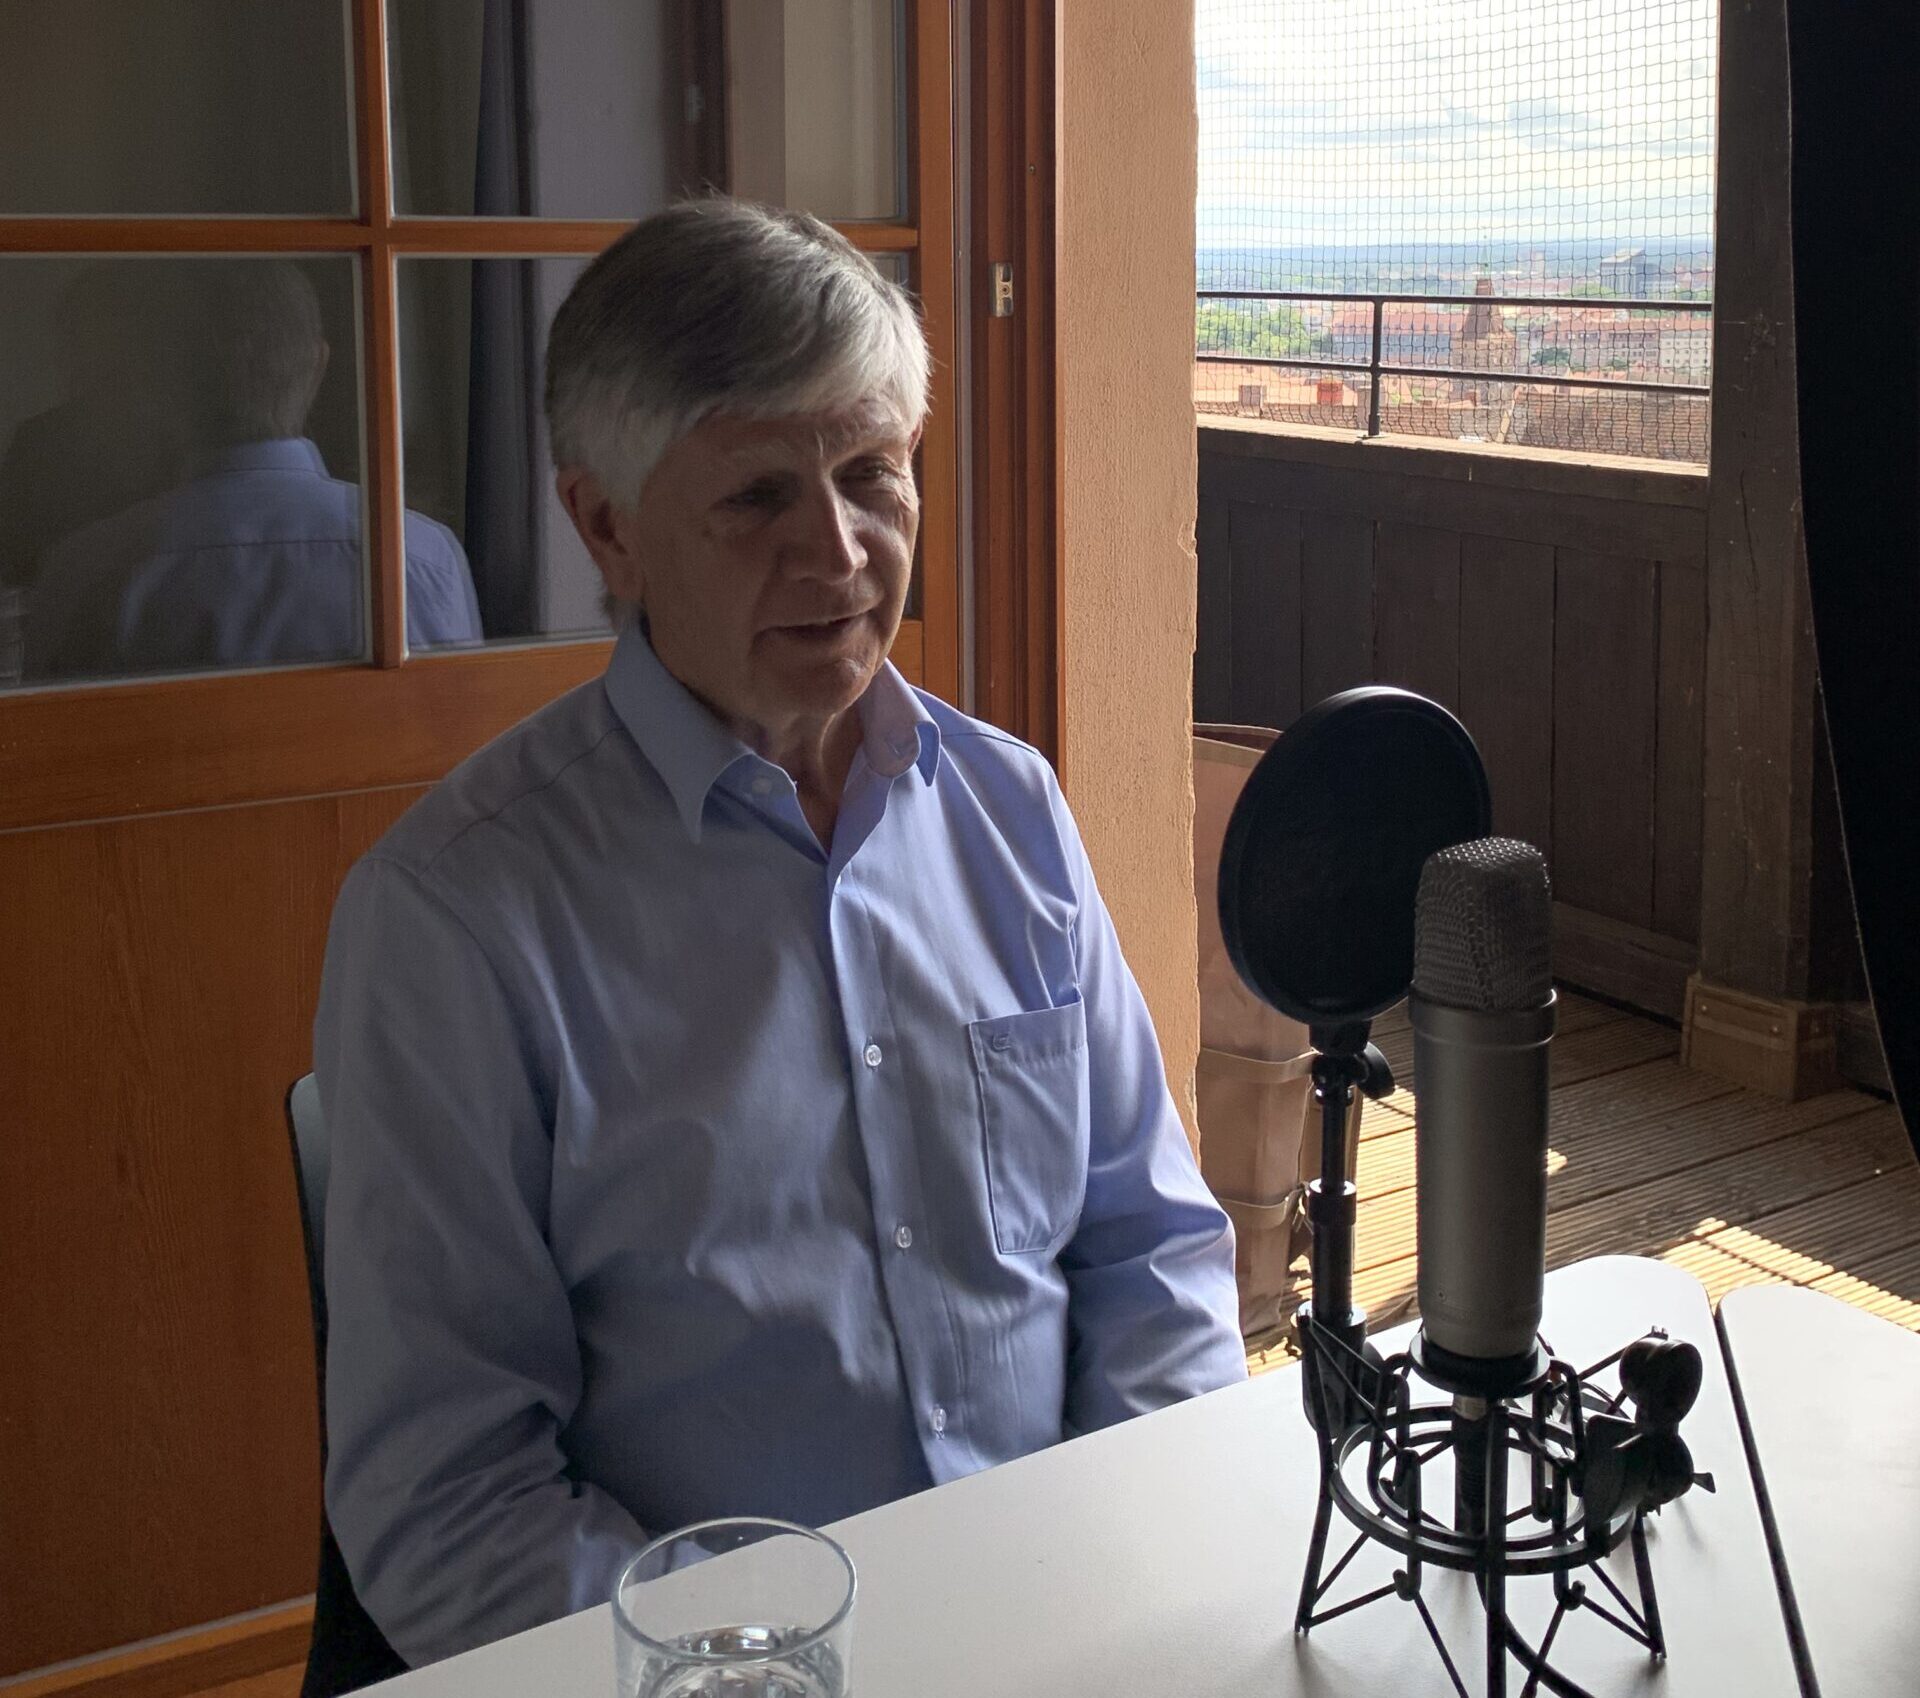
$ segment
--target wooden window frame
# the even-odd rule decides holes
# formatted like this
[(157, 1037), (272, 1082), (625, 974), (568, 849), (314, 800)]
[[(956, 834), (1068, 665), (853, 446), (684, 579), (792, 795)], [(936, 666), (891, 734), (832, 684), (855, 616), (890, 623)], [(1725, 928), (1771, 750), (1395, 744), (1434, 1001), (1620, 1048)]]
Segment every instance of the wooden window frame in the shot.
[[(341, 664), (29, 689), (0, 695), (0, 829), (428, 781), (557, 692), (599, 674), (611, 645), (605, 638), (529, 639), (456, 654), (408, 656), (404, 628), (404, 531), (396, 278), (401, 257), (588, 256), (614, 241), (632, 221), (396, 216), (391, 189), (386, 0), (351, 0), (357, 211), (355, 217), (0, 217), (0, 253), (54, 256), (340, 254), (361, 261), (363, 454), (373, 601), (370, 658)], [(894, 653), (903, 671), (940, 696), (957, 700), (964, 676), (959, 549), (960, 479), (957, 421), (953, 31), (949, 0), (906, 0), (907, 218), (834, 223), (863, 252), (908, 256), (934, 362), (934, 396), (921, 447), (922, 504), (921, 618), (904, 623)]]
[[(1060, 261), (1058, 195), (1062, 0), (973, 0), (970, 22), (969, 299), (974, 632), (972, 711), (1032, 742), (1064, 772), (1062, 448), (1056, 307)], [(996, 318), (991, 299), (991, 268), (998, 261), (1012, 265), (1014, 312)]]

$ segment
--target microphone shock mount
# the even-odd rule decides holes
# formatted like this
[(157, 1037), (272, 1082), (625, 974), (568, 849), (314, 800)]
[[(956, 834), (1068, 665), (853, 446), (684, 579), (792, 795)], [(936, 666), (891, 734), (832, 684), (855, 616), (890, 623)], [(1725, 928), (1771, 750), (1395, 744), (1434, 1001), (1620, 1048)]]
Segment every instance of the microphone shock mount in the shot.
[[(1485, 1615), (1485, 1698), (1506, 1698), (1512, 1663), (1525, 1671), (1520, 1697), (1592, 1698), (1549, 1659), (1567, 1616), (1584, 1609), (1662, 1660), (1667, 1652), (1647, 1544), (1647, 1517), (1695, 1485), (1712, 1490), (1712, 1476), (1697, 1473), (1678, 1427), (1701, 1389), (1702, 1365), (1698, 1349), (1655, 1330), (1582, 1371), (1557, 1358), (1541, 1339), (1530, 1355), (1495, 1363), (1450, 1356), (1419, 1337), (1388, 1358), (1366, 1338), (1366, 1315), (1352, 1304), (1354, 1187), (1346, 1172), (1346, 1127), (1355, 1089), (1376, 1098), (1392, 1090), (1391, 1074), (1363, 1024), (1313, 1031), (1315, 1095), (1322, 1108), (1322, 1166), (1306, 1200), (1312, 1228), (1312, 1300), (1297, 1311), (1304, 1402), (1317, 1441), (1320, 1489), (1294, 1626), (1300, 1634), (1390, 1596), (1414, 1606), (1459, 1698), (1473, 1698), (1422, 1590), (1429, 1567), (1471, 1574)], [(1525, 1577), (1550, 1580), (1553, 1606), (1535, 1645), (1508, 1613), (1508, 1583)], [(1330, 1604), (1331, 1589), (1369, 1543), (1403, 1559), (1388, 1582)], [(1336, 1508), (1355, 1535), (1328, 1569), (1327, 1547)], [(1609, 1560), (1624, 1544), (1631, 1552), (1634, 1597), (1609, 1572)], [(1445, 1396), (1416, 1402), (1423, 1384)]]

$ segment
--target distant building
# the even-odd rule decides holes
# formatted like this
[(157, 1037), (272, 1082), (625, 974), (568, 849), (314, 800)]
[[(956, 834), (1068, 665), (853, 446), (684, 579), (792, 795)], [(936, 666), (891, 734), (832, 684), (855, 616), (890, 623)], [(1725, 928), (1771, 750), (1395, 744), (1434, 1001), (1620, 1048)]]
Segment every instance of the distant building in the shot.
[(1624, 249), (1599, 261), (1597, 282), (1606, 295), (1633, 299), (1646, 298), (1651, 284), (1652, 273), (1644, 246), (1637, 246)]
[(1255, 365), (1195, 362), (1194, 399), (1198, 414), (1257, 419), (1273, 422), (1317, 425), (1359, 432), (1365, 428), (1366, 409), (1364, 379), (1357, 390), (1336, 374), (1317, 375), (1301, 369)]
[(1691, 315), (1683, 322), (1661, 328), (1659, 359), (1662, 375), (1668, 382), (1707, 383), (1711, 367), (1712, 330), (1707, 314)]
[[(1383, 307), (1381, 358), (1386, 364), (1456, 364), (1455, 343), (1463, 324), (1461, 307), (1413, 302), (1388, 302)], [(1371, 359), (1373, 330), (1371, 305), (1341, 302), (1327, 315), (1322, 333), (1325, 356), (1345, 362), (1364, 363)]]
[[(1490, 301), (1476, 301), (1466, 311), (1455, 349), (1456, 363), (1477, 370), (1508, 371), (1514, 368), (1517, 356), (1517, 338), (1507, 324), (1505, 312)], [(1475, 282), (1475, 297), (1490, 297), (1494, 291), (1491, 279), (1482, 276)]]
[[(1384, 434), (1704, 464), (1707, 457), (1710, 417), (1707, 397), (1630, 391), (1595, 391), (1527, 383), (1462, 385), (1439, 376), (1435, 380), (1390, 378), (1384, 382), (1379, 426)], [(1194, 369), (1195, 407), (1202, 418), (1246, 418), (1274, 423), (1321, 426), (1359, 434), (1368, 427), (1366, 379), (1250, 365), (1197, 363)]]

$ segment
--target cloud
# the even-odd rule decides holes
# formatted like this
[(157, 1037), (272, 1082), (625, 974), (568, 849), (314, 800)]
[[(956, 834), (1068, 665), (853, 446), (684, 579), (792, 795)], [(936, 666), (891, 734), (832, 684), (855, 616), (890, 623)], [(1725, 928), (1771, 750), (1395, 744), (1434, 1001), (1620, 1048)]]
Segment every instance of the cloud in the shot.
[(1334, 241), (1550, 240), (1603, 232), (1627, 237), (1700, 232), (1711, 225), (1713, 183), (1715, 0), (1197, 0), (1196, 33), (1200, 123), (1199, 227), (1202, 239), (1265, 240), (1292, 246)]

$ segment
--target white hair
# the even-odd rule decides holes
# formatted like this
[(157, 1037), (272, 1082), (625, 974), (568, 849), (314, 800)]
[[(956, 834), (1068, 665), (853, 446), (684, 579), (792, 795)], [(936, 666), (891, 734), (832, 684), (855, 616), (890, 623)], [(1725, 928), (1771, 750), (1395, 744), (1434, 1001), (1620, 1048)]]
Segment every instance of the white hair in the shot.
[(808, 214), (716, 197), (680, 203), (638, 224), (587, 266), (558, 311), (548, 339), (545, 402), (555, 466), (585, 468), (619, 504), (632, 507), (654, 465), (673, 444), (711, 414), (763, 419), (832, 411), (876, 399), (894, 408), (908, 429), (919, 426), (927, 409), (929, 354), (911, 298), (838, 233)]

